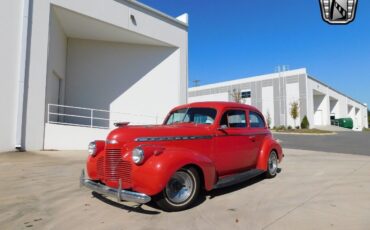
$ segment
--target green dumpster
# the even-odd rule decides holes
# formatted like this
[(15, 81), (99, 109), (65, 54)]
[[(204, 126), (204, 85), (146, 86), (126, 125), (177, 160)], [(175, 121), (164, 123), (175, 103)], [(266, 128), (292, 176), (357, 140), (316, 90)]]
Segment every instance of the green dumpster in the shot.
[(340, 118), (342, 119), (338, 119), (334, 120), (340, 125), (338, 126), (349, 129), (353, 129), (353, 119), (351, 118)]

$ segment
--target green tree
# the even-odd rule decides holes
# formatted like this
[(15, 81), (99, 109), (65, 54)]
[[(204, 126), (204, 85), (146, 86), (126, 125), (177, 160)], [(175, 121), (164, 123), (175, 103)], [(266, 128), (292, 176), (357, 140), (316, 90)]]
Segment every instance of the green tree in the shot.
[(268, 128), (271, 128), (271, 125), (272, 119), (270, 114), (268, 110), (266, 116), (266, 121), (268, 125)]
[(368, 110), (368, 125), (370, 125), (370, 110)]
[(296, 101), (291, 103), (290, 114), (294, 121), (294, 127), (296, 127), (296, 119), (298, 118), (299, 114), (299, 103)]

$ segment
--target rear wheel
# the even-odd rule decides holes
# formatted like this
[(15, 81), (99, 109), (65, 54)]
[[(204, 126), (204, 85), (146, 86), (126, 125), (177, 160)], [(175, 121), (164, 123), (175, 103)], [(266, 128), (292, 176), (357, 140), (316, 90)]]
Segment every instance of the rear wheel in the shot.
[(175, 172), (172, 176), (166, 186), (163, 190), (156, 202), (159, 207), (165, 211), (180, 211), (188, 208), (192, 206), (197, 199), (200, 189), (200, 185), (199, 176), (197, 170), (193, 168), (183, 168)]
[(276, 176), (277, 175), (278, 167), (278, 157), (276, 151), (271, 151), (270, 155), (269, 156), (267, 168), (266, 175), (267, 178), (272, 178)]

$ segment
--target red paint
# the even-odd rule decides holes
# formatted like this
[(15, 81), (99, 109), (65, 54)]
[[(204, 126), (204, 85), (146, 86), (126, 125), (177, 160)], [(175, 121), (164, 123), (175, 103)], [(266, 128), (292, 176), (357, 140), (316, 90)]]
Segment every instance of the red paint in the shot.
[[(241, 104), (226, 102), (203, 102), (184, 105), (172, 109), (177, 110), (183, 108), (213, 108), (217, 110), (217, 114), (214, 123), (210, 125), (186, 123), (167, 125), (143, 126), (122, 126), (114, 130), (108, 135), (107, 140), (116, 140), (117, 144), (111, 144), (107, 142), (104, 147), (99, 141), (99, 152), (93, 157), (87, 158), (87, 170), (89, 177), (93, 180), (99, 180), (108, 186), (118, 188), (118, 181), (108, 179), (104, 171), (109, 170), (123, 177), (122, 189), (129, 189), (149, 195), (155, 195), (162, 191), (172, 174), (184, 166), (192, 165), (198, 168), (203, 176), (203, 182), (205, 190), (211, 190), (219, 177), (227, 176), (247, 170), (256, 168), (266, 171), (268, 158), (271, 151), (274, 150), (278, 153), (279, 161), (283, 158), (282, 148), (273, 138), (267, 127), (259, 128), (249, 128), (249, 110), (264, 116), (254, 107)], [(247, 117), (247, 128), (229, 128), (225, 130), (219, 130), (219, 124), (223, 113), (229, 109), (245, 110)], [(171, 140), (136, 142), (135, 138), (150, 137), (173, 137), (176, 136), (200, 136), (209, 138), (190, 140)], [(132, 150), (140, 145), (145, 151), (145, 160), (139, 166), (132, 162), (131, 155)], [(107, 159), (114, 159), (118, 151), (120, 164), (112, 165), (107, 165)], [(108, 151), (111, 155), (107, 155)]]

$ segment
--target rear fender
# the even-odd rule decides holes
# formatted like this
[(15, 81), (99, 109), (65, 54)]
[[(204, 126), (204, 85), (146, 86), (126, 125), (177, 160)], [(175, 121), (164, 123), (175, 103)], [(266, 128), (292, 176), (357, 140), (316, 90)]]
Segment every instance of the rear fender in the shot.
[(272, 150), (275, 150), (277, 152), (278, 156), (279, 162), (281, 162), (283, 157), (282, 149), (279, 143), (275, 140), (269, 137), (269, 138), (264, 139), (264, 143), (263, 144), (259, 155), (257, 164), (256, 168), (265, 171), (267, 171), (268, 163), (268, 159), (270, 154)]
[(195, 165), (202, 171), (204, 182), (203, 180), (204, 186), (207, 191), (212, 189), (216, 179), (216, 174), (214, 165), (212, 161), (204, 155), (188, 149), (172, 148), (167, 148), (160, 154), (151, 156), (144, 164), (133, 168), (133, 190), (150, 195), (155, 195), (161, 192), (165, 187), (172, 175), (177, 171), (187, 165)]

